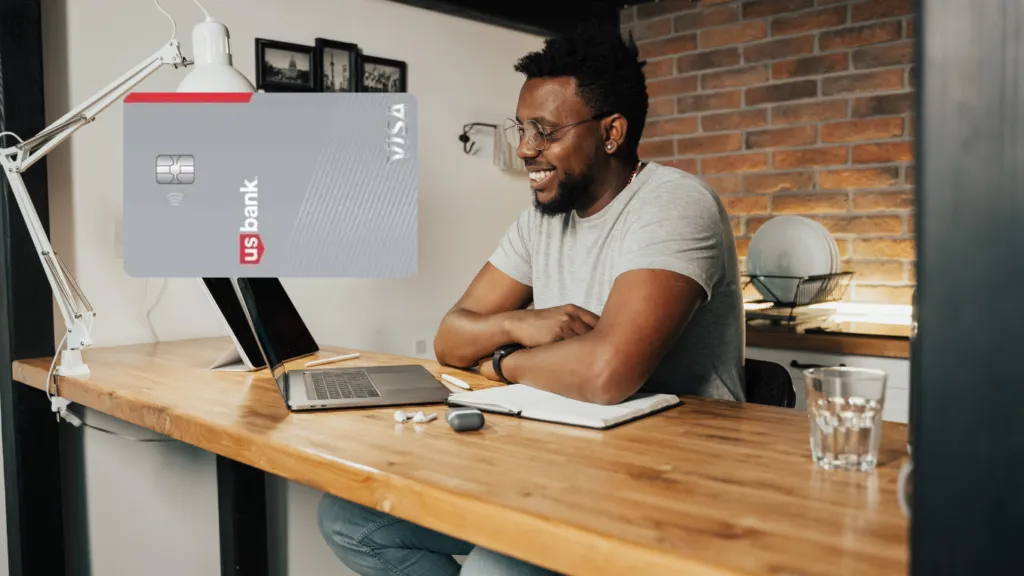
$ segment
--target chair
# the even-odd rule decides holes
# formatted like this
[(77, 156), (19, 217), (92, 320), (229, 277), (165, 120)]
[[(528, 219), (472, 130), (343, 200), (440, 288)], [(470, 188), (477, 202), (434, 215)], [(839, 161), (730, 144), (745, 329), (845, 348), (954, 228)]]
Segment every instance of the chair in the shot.
[(745, 362), (744, 370), (746, 398), (747, 402), (791, 408), (795, 407), (796, 401), (796, 395), (790, 372), (782, 365), (772, 362), (747, 358)]

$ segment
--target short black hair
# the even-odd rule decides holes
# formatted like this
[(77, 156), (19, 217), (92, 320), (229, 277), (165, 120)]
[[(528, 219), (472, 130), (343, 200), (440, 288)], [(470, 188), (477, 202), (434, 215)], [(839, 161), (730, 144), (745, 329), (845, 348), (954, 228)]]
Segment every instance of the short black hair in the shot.
[(645, 62), (638, 59), (639, 53), (631, 33), (625, 38), (617, 27), (590, 21), (578, 26), (574, 32), (546, 39), (542, 50), (527, 54), (516, 63), (515, 70), (526, 75), (528, 79), (551, 77), (572, 77), (575, 81), (579, 95), (595, 114), (603, 112), (623, 114), (628, 124), (626, 140), (634, 153), (637, 149), (644, 129), (648, 107), (648, 97), (643, 69)]

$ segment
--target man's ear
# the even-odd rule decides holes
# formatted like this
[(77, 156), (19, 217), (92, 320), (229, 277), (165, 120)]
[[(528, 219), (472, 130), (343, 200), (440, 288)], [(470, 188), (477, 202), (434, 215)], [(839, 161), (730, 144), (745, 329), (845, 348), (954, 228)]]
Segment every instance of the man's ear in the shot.
[(605, 151), (609, 154), (614, 154), (619, 146), (625, 143), (628, 125), (628, 121), (620, 114), (616, 113), (606, 119), (604, 133)]

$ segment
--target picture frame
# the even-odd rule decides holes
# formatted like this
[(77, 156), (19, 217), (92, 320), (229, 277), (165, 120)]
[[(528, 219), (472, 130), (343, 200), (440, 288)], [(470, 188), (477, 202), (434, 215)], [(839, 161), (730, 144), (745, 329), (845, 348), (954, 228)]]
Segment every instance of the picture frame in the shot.
[(368, 55), (364, 55), (361, 59), (360, 66), (361, 70), (359, 92), (407, 92), (408, 86), (408, 67), (406, 62), (398, 60)]
[(256, 89), (268, 92), (311, 92), (316, 90), (315, 73), (315, 46), (279, 41), (261, 38), (255, 38), (256, 74)]
[(314, 70), (315, 68), (315, 90), (319, 92), (358, 92), (361, 74), (361, 50), (357, 44), (321, 38), (315, 38)]

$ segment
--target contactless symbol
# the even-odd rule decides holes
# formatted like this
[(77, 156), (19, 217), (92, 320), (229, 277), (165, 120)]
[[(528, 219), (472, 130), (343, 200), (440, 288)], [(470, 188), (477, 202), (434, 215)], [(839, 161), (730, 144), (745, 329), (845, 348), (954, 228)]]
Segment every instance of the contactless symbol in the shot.
[[(195, 178), (195, 163), (193, 155), (157, 155), (156, 160), (156, 180), (159, 185), (189, 185), (193, 183)], [(178, 206), (183, 198), (183, 193), (176, 191), (172, 191), (167, 194), (168, 202), (173, 206)]]

